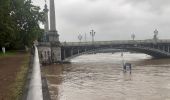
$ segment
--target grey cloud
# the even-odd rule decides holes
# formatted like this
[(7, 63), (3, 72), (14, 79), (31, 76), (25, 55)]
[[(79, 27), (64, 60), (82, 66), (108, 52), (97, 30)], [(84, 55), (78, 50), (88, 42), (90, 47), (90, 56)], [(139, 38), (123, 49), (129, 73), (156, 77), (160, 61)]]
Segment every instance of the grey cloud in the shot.
[(82, 8), (80, 12), (79, 8), (73, 8), (71, 9), (66, 9), (63, 13), (62, 12), (60, 16), (65, 20), (73, 24), (77, 24), (78, 26), (81, 25), (85, 26), (86, 25), (92, 24), (96, 24), (100, 25), (109, 23), (114, 21), (115, 22), (116, 22), (123, 19), (123, 16), (117, 15), (106, 9), (96, 9), (98, 10), (93, 9), (89, 9), (89, 10)]
[(165, 7), (169, 6), (170, 2), (170, 0), (125, 0), (126, 3), (130, 3), (134, 6), (143, 6), (147, 5), (148, 6), (148, 10), (152, 11), (150, 12), (154, 12), (158, 14), (164, 13), (163, 12)]
[[(153, 31), (156, 27), (159, 31), (159, 37), (162, 38), (170, 38), (170, 33), (169, 35), (170, 30), (169, 25), (170, 27), (170, 19), (169, 21), (170, 13), (170, 0), (55, 0), (56, 4), (56, 16), (57, 28), (60, 34), (60, 40), (63, 41), (78, 41), (77, 36), (77, 35), (81, 33), (82, 34), (87, 33), (88, 35), (88, 40), (91, 40), (89, 33), (90, 30), (93, 26), (93, 28), (96, 32), (96, 37), (95, 35), (96, 40), (105, 40), (126, 39), (131, 39), (130, 35), (135, 32), (137, 40), (138, 39), (145, 39), (152, 38), (153, 34)], [(37, 2), (40, 0), (36, 0)]]

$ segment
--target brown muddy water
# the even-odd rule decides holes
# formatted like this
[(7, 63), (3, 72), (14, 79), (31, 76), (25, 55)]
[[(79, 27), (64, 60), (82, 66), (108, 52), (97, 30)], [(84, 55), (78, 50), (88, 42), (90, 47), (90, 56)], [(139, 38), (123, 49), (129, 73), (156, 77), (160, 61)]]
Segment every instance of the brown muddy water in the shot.
[[(136, 54), (124, 53), (123, 59), (120, 53), (111, 54), (110, 52), (105, 54), (96, 54), (86, 55), (80, 56), (71, 60), (72, 64), (66, 64), (60, 65), (56, 64), (44, 67), (44, 71), (46, 72), (46, 76), (48, 81), (48, 85), (50, 90), (50, 93), (52, 100), (170, 100), (170, 59), (153, 59), (149, 56), (144, 54)], [(132, 63), (133, 67), (132, 68), (132, 73), (123, 73), (122, 68), (122, 59), (128, 62)]]

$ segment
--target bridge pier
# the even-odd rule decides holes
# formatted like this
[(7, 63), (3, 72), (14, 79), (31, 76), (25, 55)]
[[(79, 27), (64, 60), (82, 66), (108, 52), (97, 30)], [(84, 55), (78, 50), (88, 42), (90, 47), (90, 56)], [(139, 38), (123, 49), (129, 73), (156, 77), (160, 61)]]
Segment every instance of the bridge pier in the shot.
[(61, 47), (57, 46), (52, 46), (49, 44), (47, 44), (39, 43), (38, 48), (39, 54), (40, 62), (44, 64), (56, 63), (61, 62)]
[(53, 63), (61, 62), (61, 48), (59, 47), (51, 47), (51, 50)]

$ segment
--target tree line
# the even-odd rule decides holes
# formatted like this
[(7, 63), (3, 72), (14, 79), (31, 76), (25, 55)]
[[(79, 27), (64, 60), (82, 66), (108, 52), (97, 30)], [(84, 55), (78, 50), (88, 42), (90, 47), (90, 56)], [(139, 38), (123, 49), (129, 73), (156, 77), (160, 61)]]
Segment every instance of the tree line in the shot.
[(32, 4), (31, 0), (0, 0), (0, 47), (5, 47), (9, 49), (24, 49), (25, 46), (31, 46), (34, 40), (38, 40), (43, 35), (44, 31), (44, 30), (40, 28), (39, 24), (43, 22), (44, 20), (44, 12), (39, 10), (41, 8)]

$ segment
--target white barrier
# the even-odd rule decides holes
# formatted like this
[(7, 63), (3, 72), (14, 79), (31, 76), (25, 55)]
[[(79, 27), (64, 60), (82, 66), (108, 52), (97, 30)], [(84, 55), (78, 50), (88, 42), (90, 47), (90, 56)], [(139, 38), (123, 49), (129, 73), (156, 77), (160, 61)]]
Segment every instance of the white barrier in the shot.
[(42, 86), (41, 73), (40, 64), (39, 60), (38, 51), (36, 46), (34, 46), (35, 48), (34, 56), (33, 67), (31, 78), (28, 91), (27, 100), (43, 100)]

